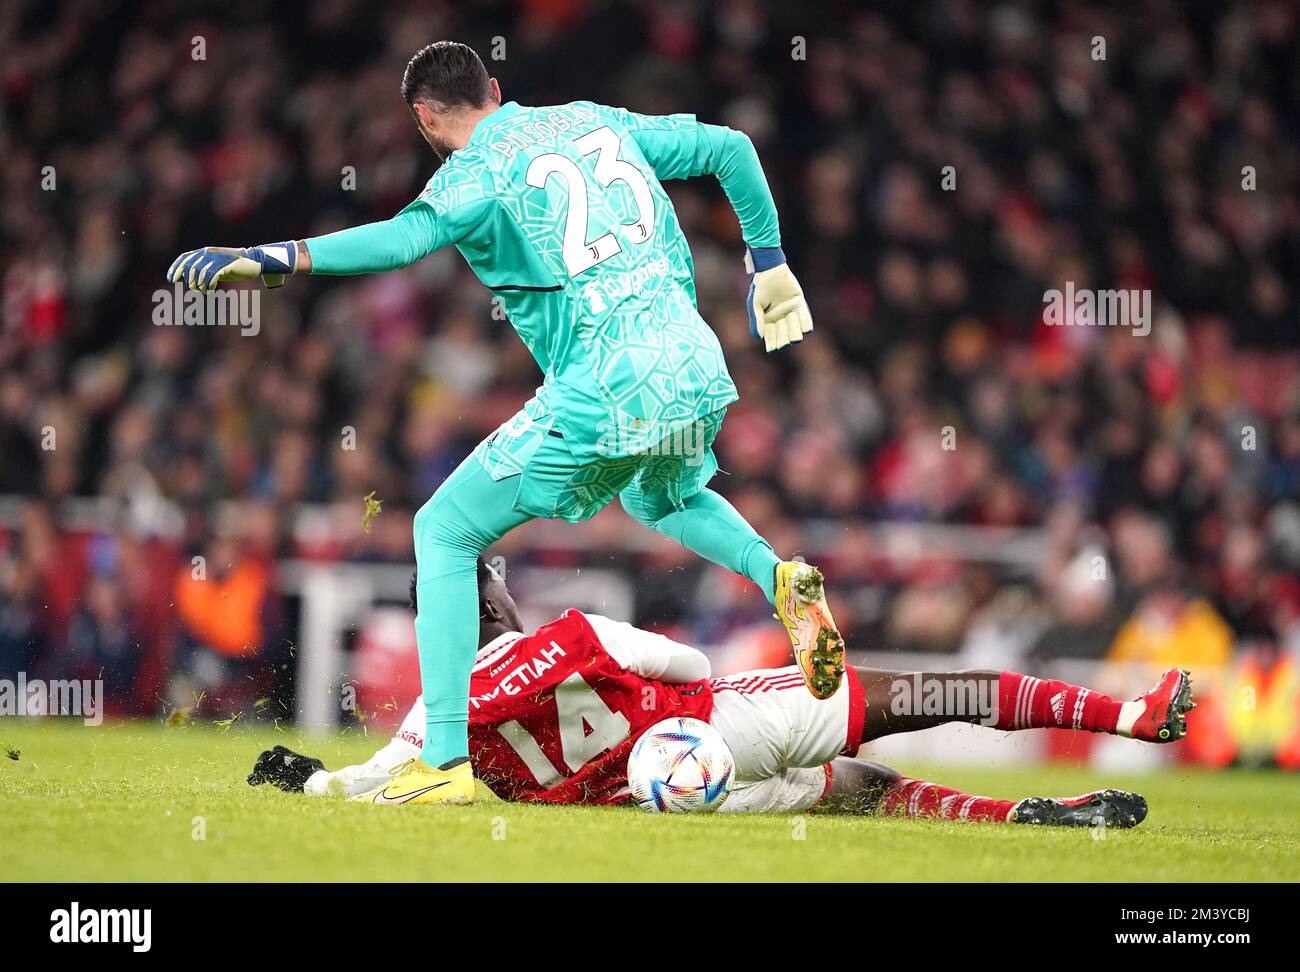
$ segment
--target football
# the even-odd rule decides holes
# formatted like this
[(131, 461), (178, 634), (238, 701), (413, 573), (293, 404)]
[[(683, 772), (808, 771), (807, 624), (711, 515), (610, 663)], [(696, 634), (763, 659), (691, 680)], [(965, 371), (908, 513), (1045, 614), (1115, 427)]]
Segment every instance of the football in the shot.
[(662, 813), (711, 812), (720, 809), (730, 790), (734, 769), (733, 755), (720, 734), (706, 722), (692, 718), (672, 718), (657, 723), (644, 733), (634, 746), (629, 757), (627, 777), (631, 791), (639, 806), (648, 812)]

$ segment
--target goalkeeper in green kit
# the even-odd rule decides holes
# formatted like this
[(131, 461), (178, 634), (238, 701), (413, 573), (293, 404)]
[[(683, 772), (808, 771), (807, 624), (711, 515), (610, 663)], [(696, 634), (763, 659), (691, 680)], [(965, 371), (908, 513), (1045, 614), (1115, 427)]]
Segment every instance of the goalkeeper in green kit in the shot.
[[(631, 517), (758, 584), (787, 628), (809, 690), (820, 699), (840, 691), (845, 648), (825, 602), (820, 572), (807, 564), (781, 560), (727, 501), (706, 486), (718, 468), (711, 447), (728, 405), (738, 398), (717, 338), (696, 310), (693, 259), (661, 180), (716, 176), (739, 218), (747, 250), (750, 330), (771, 352), (799, 340), (812, 328), (808, 307), (781, 250), (776, 210), (754, 148), (746, 135), (683, 115), (652, 117), (584, 101), (541, 108), (501, 102), (500, 87), (471, 48), (445, 40), (418, 51), (406, 68), (401, 89), (420, 131), (443, 163), (417, 199), (391, 219), (309, 239), (238, 249), (207, 247), (181, 254), (168, 271), (168, 279), (208, 291), (223, 281), (262, 278), (272, 287), (293, 273), (345, 275), (397, 270), (452, 244), (497, 298), (546, 377), (534, 396), (455, 470), (414, 517), (418, 642), (427, 727), (422, 755), (392, 782), (358, 799), (381, 804), (469, 802), (474, 792), (467, 745), (468, 687), (478, 645), (477, 555), (507, 532), (534, 517), (587, 520), (617, 497)], [(535, 740), (558, 767), (575, 740)]]

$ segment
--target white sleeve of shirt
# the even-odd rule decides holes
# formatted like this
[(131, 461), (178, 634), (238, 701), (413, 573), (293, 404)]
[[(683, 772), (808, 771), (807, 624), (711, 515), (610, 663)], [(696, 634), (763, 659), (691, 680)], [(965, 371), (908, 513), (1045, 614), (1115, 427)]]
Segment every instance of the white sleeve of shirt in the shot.
[(711, 668), (708, 658), (696, 648), (679, 643), (661, 635), (595, 614), (584, 614), (606, 651), (625, 669), (646, 678), (672, 683), (686, 683), (710, 678)]

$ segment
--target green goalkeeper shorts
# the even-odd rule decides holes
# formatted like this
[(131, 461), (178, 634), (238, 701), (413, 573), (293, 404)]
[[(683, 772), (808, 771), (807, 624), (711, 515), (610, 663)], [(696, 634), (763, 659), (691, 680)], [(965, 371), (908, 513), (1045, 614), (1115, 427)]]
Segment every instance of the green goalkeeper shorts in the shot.
[(553, 427), (552, 417), (540, 399), (534, 399), (481, 443), (473, 454), (495, 481), (518, 475), (519, 481), (513, 508), (532, 516), (577, 522), (589, 519), (630, 487), (651, 496), (664, 496), (675, 509), (706, 486), (718, 469), (712, 446), (725, 414), (725, 408), (674, 427), (660, 442), (636, 454), (586, 458), (589, 448), (578, 456), (560, 431)]

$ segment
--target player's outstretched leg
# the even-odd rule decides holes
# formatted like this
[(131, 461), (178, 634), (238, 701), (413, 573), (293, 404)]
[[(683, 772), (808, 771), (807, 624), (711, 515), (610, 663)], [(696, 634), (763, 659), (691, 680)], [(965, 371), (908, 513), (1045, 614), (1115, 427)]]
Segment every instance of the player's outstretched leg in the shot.
[(975, 671), (940, 673), (909, 673), (857, 669), (867, 700), (863, 742), (893, 733), (914, 731), (952, 722), (980, 724), (1003, 730), (1063, 728), (1119, 735), (1157, 743), (1173, 742), (1186, 734), (1186, 715), (1194, 706), (1189, 672), (1170, 668), (1150, 691), (1131, 701), (1120, 702), (1088, 688), (1013, 672)]
[(769, 543), (722, 497), (705, 486), (718, 467), (711, 446), (724, 420), (725, 408), (698, 420), (689, 441), (694, 451), (684, 452), (677, 437), (666, 441), (667, 448), (656, 451), (619, 496), (625, 510), (639, 522), (674, 539), (705, 558), (752, 580), (776, 608), (776, 617), (783, 622), (792, 641), (795, 659), (812, 696), (828, 700), (841, 685), (845, 654), (844, 644), (825, 601), (821, 572), (807, 564), (779, 561)]
[(673, 539), (703, 557), (754, 581), (774, 605), (791, 638), (795, 659), (812, 694), (821, 700), (831, 697), (838, 688), (844, 671), (845, 647), (825, 599), (821, 572), (806, 563), (780, 561), (766, 540), (759, 536), (726, 499), (706, 487), (675, 506), (663, 492), (647, 491), (638, 480), (620, 494), (620, 500), (626, 511), (641, 523)]
[(1005, 800), (973, 795), (937, 784), (905, 777), (882, 764), (842, 757), (832, 762), (830, 791), (817, 809), (822, 812), (1056, 826), (1128, 828), (1139, 825), (1147, 816), (1147, 801), (1138, 794), (1110, 789), (1071, 798), (1032, 797), (1019, 800)]

